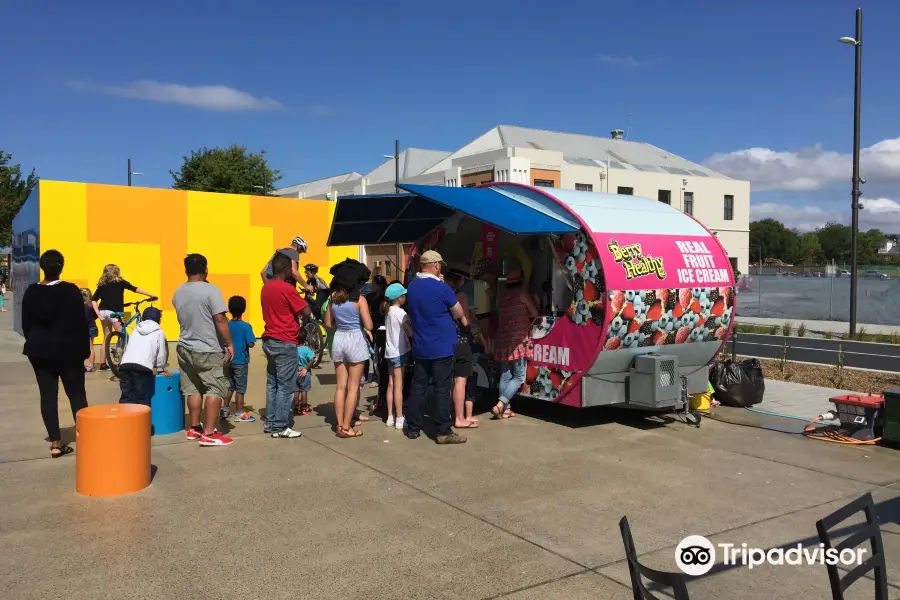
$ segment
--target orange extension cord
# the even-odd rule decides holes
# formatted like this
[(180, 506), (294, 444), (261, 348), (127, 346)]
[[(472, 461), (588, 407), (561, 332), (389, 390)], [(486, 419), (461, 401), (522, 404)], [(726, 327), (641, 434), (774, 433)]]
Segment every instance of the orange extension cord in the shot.
[(823, 427), (815, 427), (815, 422), (825, 420), (823, 415), (819, 415), (804, 426), (803, 435), (808, 438), (821, 441), (849, 445), (873, 445), (880, 441), (881, 437), (876, 438), (869, 440), (859, 440), (842, 435), (834, 425), (827, 425)]

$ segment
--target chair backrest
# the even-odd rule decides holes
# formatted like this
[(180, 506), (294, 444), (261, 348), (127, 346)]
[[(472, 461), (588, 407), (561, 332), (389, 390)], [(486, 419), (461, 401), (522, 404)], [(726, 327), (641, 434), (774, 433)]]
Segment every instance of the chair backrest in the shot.
[[(826, 551), (833, 548), (840, 552), (847, 549), (854, 549), (867, 541), (871, 543), (870, 555), (861, 564), (856, 566), (842, 577), (836, 564), (826, 565), (832, 592), (832, 600), (844, 600), (844, 591), (859, 579), (874, 570), (875, 600), (888, 600), (887, 587), (886, 567), (881, 534), (877, 521), (875, 507), (871, 493), (867, 493), (818, 521), (816, 525), (820, 541), (824, 544)], [(829, 531), (859, 512), (865, 514), (865, 524), (853, 527), (854, 532), (837, 545), (833, 545)]]
[(643, 582), (643, 578), (657, 584), (672, 588), (674, 600), (690, 600), (685, 582), (685, 578), (682, 574), (657, 571), (642, 565), (638, 560), (630, 528), (627, 517), (623, 516), (619, 523), (632, 584), (632, 588), (635, 600), (660, 600), (657, 596), (653, 595)]

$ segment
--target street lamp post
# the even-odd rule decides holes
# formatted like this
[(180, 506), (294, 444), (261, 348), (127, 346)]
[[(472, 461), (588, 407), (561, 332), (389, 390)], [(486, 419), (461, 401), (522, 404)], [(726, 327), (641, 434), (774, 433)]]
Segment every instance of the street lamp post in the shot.
[[(395, 152), (393, 156), (388, 155), (384, 155), (385, 158), (392, 159), (394, 160), (395, 172), (395, 193), (399, 194), (401, 191), (399, 186), (400, 180), (400, 167), (399, 163), (400, 157), (400, 145), (399, 140), (395, 140)], [(397, 279), (400, 277), (402, 268), (401, 264), (402, 248), (402, 243), (396, 243), (396, 257)]]
[(262, 195), (265, 196), (267, 195), (267, 189), (265, 181), (262, 186), (256, 185), (253, 186), (254, 189), (258, 189), (262, 190)]
[(840, 42), (853, 45), (855, 49), (854, 119), (851, 207), (851, 271), (850, 294), (849, 336), (854, 336), (856, 332), (857, 318), (857, 295), (858, 281), (857, 248), (859, 225), (859, 210), (860, 186), (861, 180), (859, 171), (860, 149), (861, 79), (861, 62), (863, 41), (862, 36), (862, 9), (858, 8), (856, 12), (856, 38), (846, 37), (840, 37)]
[[(400, 194), (400, 189), (399, 185), (400, 181), (400, 166), (399, 164), (400, 146), (398, 138), (395, 142), (394, 164), (395, 162), (395, 189), (396, 193)], [(397, 273), (394, 277), (400, 280), (402, 268), (401, 264), (402, 254), (402, 244), (397, 242), (396, 251), (397, 258), (396, 263)]]
[(132, 187), (132, 175), (144, 175), (140, 172), (133, 172), (132, 169), (131, 159), (129, 158), (127, 161), (127, 185)]
[(759, 251), (758, 276), (757, 286), (758, 296), (757, 317), (760, 317), (761, 303), (761, 282), (763, 263), (763, 249), (762, 245), (758, 244), (754, 244), (750, 248), (756, 247)]

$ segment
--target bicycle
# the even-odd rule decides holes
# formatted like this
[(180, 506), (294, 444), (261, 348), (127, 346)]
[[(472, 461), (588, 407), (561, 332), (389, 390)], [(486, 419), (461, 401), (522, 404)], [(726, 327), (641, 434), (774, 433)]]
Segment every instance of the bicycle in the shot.
[[(324, 326), (323, 322), (313, 314), (308, 318), (303, 319), (302, 327), (306, 333), (306, 344), (313, 352), (315, 356), (313, 360), (309, 363), (309, 368), (317, 368), (321, 363), (327, 343), (328, 333)], [(328, 299), (326, 299), (321, 308), (319, 313), (323, 314), (327, 307)]]
[[(151, 297), (138, 301), (124, 304), (125, 307), (134, 306), (135, 310), (131, 318), (124, 322), (120, 331), (111, 331), (106, 337), (104, 341), (104, 345), (106, 357), (106, 362), (114, 377), (118, 377), (119, 371), (119, 366), (126, 347), (128, 336), (128, 328), (133, 325), (136, 327), (142, 320), (141, 314), (142, 312), (141, 305), (147, 303), (151, 303), (159, 299), (155, 297)], [(114, 312), (111, 316), (122, 320), (125, 316), (125, 312)]]

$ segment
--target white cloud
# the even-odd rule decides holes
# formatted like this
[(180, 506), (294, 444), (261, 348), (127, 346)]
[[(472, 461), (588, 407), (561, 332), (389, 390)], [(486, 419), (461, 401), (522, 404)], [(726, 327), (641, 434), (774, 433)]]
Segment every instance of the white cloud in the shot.
[(284, 107), (279, 101), (268, 97), (257, 97), (247, 92), (222, 85), (198, 85), (194, 86), (148, 80), (140, 80), (118, 85), (95, 85), (82, 82), (75, 82), (71, 84), (74, 88), (94, 91), (125, 98), (146, 100), (155, 102), (179, 104), (207, 110), (232, 111), (276, 110)]
[(308, 109), (311, 115), (321, 117), (333, 115), (334, 111), (330, 106), (318, 104), (311, 104)]
[[(849, 187), (852, 171), (852, 155), (823, 150), (820, 145), (795, 151), (778, 151), (767, 148), (757, 147), (725, 153), (716, 153), (703, 162), (710, 168), (731, 177), (750, 181), (755, 191), (776, 190), (804, 191), (815, 190), (839, 182), (846, 182)], [(861, 150), (860, 162), (861, 176), (872, 183), (900, 181), (900, 137), (884, 140)]]
[(599, 61), (606, 64), (623, 66), (628, 67), (637, 67), (642, 65), (638, 60), (631, 56), (615, 56), (603, 54), (598, 57)]
[[(849, 198), (845, 209), (826, 209), (812, 205), (798, 206), (776, 203), (751, 203), (751, 221), (771, 218), (780, 221), (790, 228), (808, 231), (818, 228), (829, 222), (849, 224), (850, 218)], [(886, 233), (900, 233), (900, 202), (885, 198), (875, 198), (871, 199), (861, 198), (863, 208), (860, 212), (860, 229), (865, 230), (876, 228)]]

